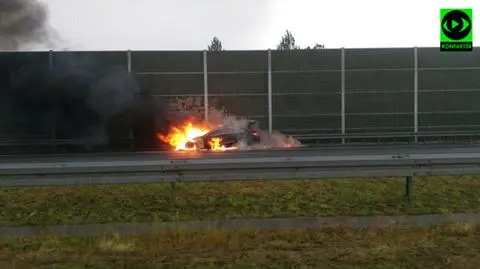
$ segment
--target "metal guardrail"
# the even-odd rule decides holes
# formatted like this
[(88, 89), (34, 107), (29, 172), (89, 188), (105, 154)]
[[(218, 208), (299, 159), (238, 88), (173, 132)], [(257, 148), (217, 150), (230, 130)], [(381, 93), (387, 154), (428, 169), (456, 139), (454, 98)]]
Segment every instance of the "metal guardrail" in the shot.
[(312, 179), (366, 177), (411, 177), (416, 176), (480, 174), (480, 152), (449, 153), (447, 148), (443, 153), (416, 153), (408, 155), (389, 155), (355, 154), (347, 153), (343, 155), (327, 156), (321, 156), (321, 151), (315, 156), (275, 157), (240, 158), (177, 159), (171, 160), (142, 160), (112, 161), (34, 162), (0, 163), (0, 187), (56, 186), (73, 185), (144, 183), (208, 181), (289, 179)]

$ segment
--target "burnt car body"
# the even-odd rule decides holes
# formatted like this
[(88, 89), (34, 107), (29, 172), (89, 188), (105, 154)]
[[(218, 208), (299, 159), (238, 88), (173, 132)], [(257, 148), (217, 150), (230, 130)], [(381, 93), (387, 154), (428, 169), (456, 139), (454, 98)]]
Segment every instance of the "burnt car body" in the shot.
[(201, 136), (195, 138), (188, 142), (186, 145), (187, 148), (195, 148), (200, 150), (203, 149), (210, 150), (211, 148), (210, 142), (215, 138), (221, 138), (221, 145), (228, 148), (233, 146), (237, 144), (242, 141), (249, 145), (260, 143), (260, 135), (258, 127), (258, 123), (255, 121), (249, 121), (246, 128), (235, 128), (231, 126), (224, 126), (210, 130), (209, 132)]

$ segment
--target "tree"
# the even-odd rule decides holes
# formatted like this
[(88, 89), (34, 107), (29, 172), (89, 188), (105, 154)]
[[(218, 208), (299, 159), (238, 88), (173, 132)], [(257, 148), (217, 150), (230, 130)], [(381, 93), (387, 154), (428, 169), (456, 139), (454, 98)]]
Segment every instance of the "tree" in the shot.
[(299, 47), (295, 45), (295, 39), (290, 31), (286, 30), (286, 32), (285, 34), (281, 39), (280, 43), (277, 45), (277, 49), (280, 50), (295, 50), (300, 49)]
[(314, 47), (307, 46), (309, 47), (305, 48), (308, 50), (312, 50), (312, 49), (314, 50), (323, 49), (326, 47), (322, 44), (316, 43)]
[(208, 46), (208, 50), (211, 51), (221, 51), (223, 50), (222, 43), (217, 37), (213, 37), (213, 38), (210, 45)]

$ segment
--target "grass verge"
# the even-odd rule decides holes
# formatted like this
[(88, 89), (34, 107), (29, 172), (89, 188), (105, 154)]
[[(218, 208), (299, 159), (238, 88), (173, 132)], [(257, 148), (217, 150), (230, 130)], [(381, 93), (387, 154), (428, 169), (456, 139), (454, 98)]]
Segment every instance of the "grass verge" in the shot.
[(367, 215), (383, 215), (480, 212), (480, 183), (480, 177), (464, 177), (415, 178), (413, 184), (413, 201), (410, 206), (404, 199), (405, 187), (404, 179), (319, 180), (289, 181), (269, 181), (194, 183), (177, 184), (177, 188), (175, 202), (171, 198), (171, 188), (169, 184), (105, 186), (50, 187), (34, 188), (0, 189), (0, 226), (121, 222), (201, 220), (212, 219), (332, 216)]
[(134, 268), (138, 269), (159, 268), (302, 268), (322, 269), (324, 268), (389, 269), (459, 268), (470, 269), (480, 268), (480, 227), (471, 225), (457, 223), (431, 228), (408, 227), (358, 230), (341, 227), (333, 227), (318, 229), (254, 231), (212, 231), (196, 232), (176, 230), (146, 237), (123, 237), (113, 236), (78, 238), (42, 237), (34, 238), (0, 238), (0, 268), (6, 269), (21, 268), (54, 268), (58, 269), (95, 268)]

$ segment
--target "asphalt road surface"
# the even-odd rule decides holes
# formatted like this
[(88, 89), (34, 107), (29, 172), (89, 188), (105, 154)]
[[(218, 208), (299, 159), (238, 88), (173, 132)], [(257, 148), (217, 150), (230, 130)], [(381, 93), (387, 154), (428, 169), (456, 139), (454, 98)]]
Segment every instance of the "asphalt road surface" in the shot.
[(0, 156), (0, 163), (51, 163), (90, 162), (134, 161), (138, 162), (145, 161), (154, 161), (178, 159), (222, 159), (280, 157), (297, 157), (320, 156), (338, 156), (361, 155), (395, 155), (448, 153), (452, 154), (473, 153), (480, 153), (480, 145), (403, 145), (395, 146), (391, 145), (387, 146), (338, 146), (307, 148), (274, 149), (268, 150), (260, 150), (217, 152), (147, 152), (129, 153), (87, 154), (55, 155), (48, 155)]
[(48, 234), (58, 236), (102, 236), (114, 232), (121, 236), (128, 236), (141, 234), (146, 235), (178, 227), (194, 230), (210, 230), (214, 229), (219, 230), (244, 229), (281, 229), (316, 228), (334, 225), (340, 225), (355, 228), (374, 228), (402, 226), (409, 225), (426, 227), (439, 225), (450, 222), (457, 222), (475, 224), (480, 223), (480, 213), (471, 213), (469, 214), (429, 215), (403, 216), (365, 216), (359, 217), (349, 216), (310, 218), (261, 219), (223, 220), (199, 221), (163, 223), (116, 223), (94, 224), (66, 225), (42, 226), (0, 227), (0, 236), (17, 236), (28, 237)]

